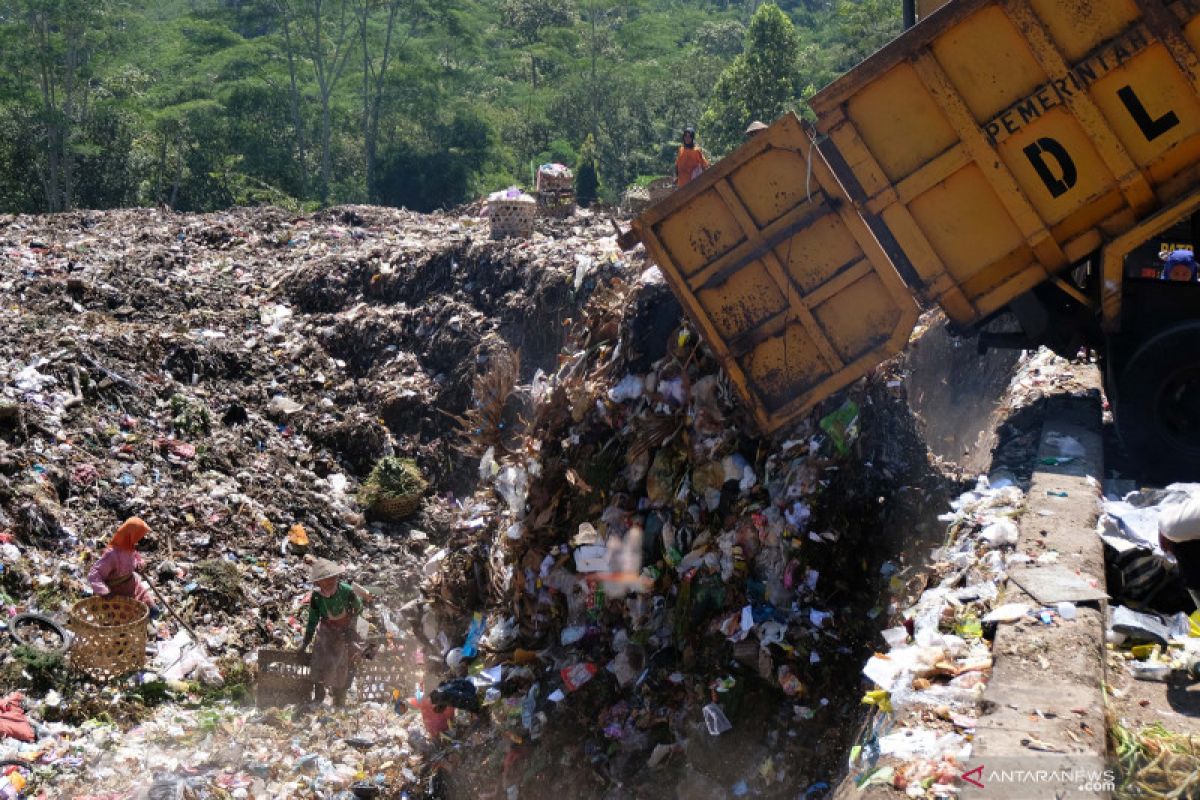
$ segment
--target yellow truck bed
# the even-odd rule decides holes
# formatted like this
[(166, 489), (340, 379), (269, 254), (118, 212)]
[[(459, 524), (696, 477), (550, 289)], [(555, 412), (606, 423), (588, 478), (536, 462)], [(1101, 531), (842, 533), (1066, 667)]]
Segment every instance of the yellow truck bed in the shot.
[[(1194, 191), (1200, 171), (1200, 5), (1190, 0), (1163, 4), (1160, 0), (953, 0), (812, 98), (818, 128), (836, 147), (835, 170), (872, 228), (885, 228), (899, 246), (890, 254), (906, 277), (915, 272), (919, 284), (912, 287), (936, 300), (957, 323), (971, 324)], [(1104, 287), (1119, 301), (1119, 270), (1114, 285)]]
[[(1098, 314), (1109, 332), (1119, 326), (1123, 254), (1148, 235), (1200, 207), (1200, 0), (952, 0), (811, 99), (820, 138), (789, 114), (634, 222), (634, 228), (710, 346), (715, 350), (764, 431), (776, 430), (903, 347), (916, 319), (918, 298), (936, 301), (953, 321), (970, 326), (1049, 278)], [(1104, 256), (1101, 298), (1087, 297), (1057, 274), (1102, 249)]]
[(852, 206), (801, 122), (790, 114), (705, 172), (701, 177), (649, 209), (632, 225), (707, 343), (712, 347), (763, 429), (773, 431), (904, 347), (918, 315), (918, 305), (876, 240)]

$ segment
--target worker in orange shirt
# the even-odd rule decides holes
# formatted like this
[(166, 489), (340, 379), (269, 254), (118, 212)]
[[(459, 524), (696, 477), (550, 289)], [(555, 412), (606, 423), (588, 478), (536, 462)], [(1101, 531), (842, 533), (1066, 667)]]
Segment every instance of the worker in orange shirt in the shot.
[(695, 129), (689, 126), (683, 131), (682, 144), (679, 150), (675, 166), (676, 180), (677, 187), (682, 187), (698, 176), (710, 166), (703, 153), (695, 144)]

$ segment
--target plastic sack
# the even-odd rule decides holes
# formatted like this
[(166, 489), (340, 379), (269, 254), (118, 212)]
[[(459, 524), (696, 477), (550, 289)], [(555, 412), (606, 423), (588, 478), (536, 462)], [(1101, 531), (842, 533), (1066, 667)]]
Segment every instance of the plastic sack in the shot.
[(430, 693), (430, 700), (436, 706), (448, 706), (458, 709), (478, 713), (482, 710), (476, 688), (470, 679), (464, 678), (457, 678), (442, 683)]
[(859, 432), (859, 407), (853, 401), (847, 400), (840, 408), (821, 419), (819, 425), (822, 431), (829, 435), (838, 454), (842, 456), (848, 455), (851, 447), (857, 439)]
[(1193, 494), (1181, 503), (1164, 506), (1159, 516), (1159, 531), (1163, 537), (1173, 542), (1195, 541), (1200, 538), (1200, 494)]
[(710, 735), (717, 736), (733, 728), (732, 724), (725, 715), (720, 705), (711, 703), (703, 707), (702, 711), (706, 727)]

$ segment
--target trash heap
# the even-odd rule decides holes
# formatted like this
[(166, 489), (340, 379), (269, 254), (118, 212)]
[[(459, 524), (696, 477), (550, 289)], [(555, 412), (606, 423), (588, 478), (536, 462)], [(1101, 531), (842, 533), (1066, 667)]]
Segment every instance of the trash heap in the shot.
[(991, 640), (996, 624), (1026, 618), (1032, 610), (1028, 605), (1001, 603), (1007, 568), (1033, 560), (1030, 555), (1015, 551), (1019, 534), (1014, 520), (1024, 504), (1024, 492), (1005, 478), (992, 483), (982, 476), (974, 489), (961, 495), (941, 519), (948, 524), (946, 543), (932, 553), (929, 569), (907, 573), (889, 568), (900, 624), (881, 631), (887, 651), (873, 654), (861, 671), (872, 686), (861, 702), (873, 706), (871, 719), (850, 754), (851, 777), (860, 788), (876, 784), (891, 786), (915, 797), (937, 797), (956, 793), (955, 784), (971, 751), (970, 737), (979, 717), (980, 703), (992, 666)]
[[(620, 268), (611, 225), (586, 213), (518, 242), (489, 242), (487, 222), (471, 216), (413, 214), (400, 210), (348, 206), (309, 215), (273, 209), (239, 209), (211, 215), (178, 215), (148, 210), (68, 213), (50, 217), (0, 216), (0, 286), (6, 298), (0, 333), (0, 686), (25, 690), (24, 707), (39, 721), (71, 725), (100, 716), (126, 725), (148, 716), (158, 702), (244, 695), (253, 679), (253, 655), (260, 645), (295, 646), (302, 630), (307, 581), (304, 553), (345, 561), (394, 619), (372, 619), (378, 632), (404, 636), (404, 605), (414, 601), (427, 550), (447, 536), (447, 502), (474, 482), (475, 464), (462, 457), (457, 416), (467, 411), (477, 365), (498, 342), (517, 349), (530, 367), (554, 365), (566, 328), (601, 279)], [(147, 577), (197, 633), (199, 643), (171, 649), (177, 626), (167, 614), (159, 618), (147, 670), (116, 687), (89, 686), (63, 667), (62, 638), (52, 629), (32, 648), (11, 647), (7, 621), (24, 612), (62, 624), (71, 605), (89, 592), (85, 573), (124, 517), (137, 514), (154, 529), (144, 544)], [(359, 496), (372, 469), (389, 454), (414, 461), (429, 487), (417, 512), (402, 523), (377, 518)]]
[[(270, 209), (195, 216), (136, 211), (0, 218), (0, 283), (11, 305), (0, 323), (0, 600), (5, 616), (34, 611), (58, 620), (86, 590), (85, 571), (121, 519), (136, 513), (152, 526), (147, 575), (199, 635), (195, 644), (161, 617), (147, 670), (109, 687), (81, 683), (40, 649), (0, 655), (5, 684), (22, 688), (38, 741), (0, 747), (33, 759), (47, 797), (123, 797), (159, 782), (164, 796), (336, 797), (361, 780), (451, 797), (558, 791), (593, 797), (618, 788), (659, 797), (664, 784), (685, 796), (819, 797), (841, 770), (862, 694), (856, 675), (889, 615), (887, 558), (928, 528), (930, 509), (944, 507), (946, 483), (916, 433), (899, 375), (888, 366), (829, 401), (777, 440), (758, 437), (727, 379), (642, 253), (620, 254), (608, 223), (583, 210), (570, 221), (539, 220), (531, 238), (490, 241), (488, 220), (353, 206), (304, 216)], [(390, 701), (301, 716), (245, 707), (259, 646), (295, 647), (303, 629), (307, 554), (341, 560), (378, 600), (370, 621), (411, 660)], [(401, 522), (376, 515), (377, 485), (428, 486), (419, 510)], [(434, 702), (456, 709), (452, 727)]]
[(1106, 495), (1097, 531), (1104, 543), (1107, 583), (1114, 602), (1109, 607), (1107, 638), (1117, 657), (1114, 663), (1138, 680), (1169, 681), (1174, 673), (1196, 672), (1194, 665), (1200, 660), (1200, 613), (1187, 593), (1174, 557), (1164, 553), (1159, 543), (1159, 521), (1164, 512), (1186, 502), (1200, 491), (1200, 484), (1177, 483), (1161, 488), (1138, 489), (1120, 496), (1114, 491)]
[[(757, 437), (727, 377), (680, 315), (656, 267), (633, 282), (597, 291), (554, 370), (536, 374), (526, 387), (488, 376), (512, 372), (501, 357), (484, 367), (477, 385), (470, 450), (478, 456), (480, 489), (460, 503), (449, 542), (427, 564), (420, 635), (425, 646), (425, 689), (470, 681), (461, 709), (478, 702), (506, 765), (501, 779), (510, 797), (532, 788), (597, 797), (615, 785), (637, 793), (674, 785), (679, 797), (823, 795), (841, 768), (841, 746), (849, 742), (845, 721), (858, 715), (858, 685), (852, 676), (885, 617), (878, 569), (888, 549), (888, 515), (913, 525), (941, 485), (904, 403), (902, 382), (886, 370), (830, 401), (776, 442)], [(505, 406), (522, 408), (509, 427), (491, 423)], [(446, 769), (449, 776), (477, 770), (466, 756)]]
[[(956, 498), (939, 520), (945, 525), (942, 540), (925, 561), (905, 570), (887, 564), (892, 593), (891, 620), (896, 623), (881, 632), (883, 646), (861, 668), (868, 687), (861, 701), (871, 709), (869, 719), (850, 751), (849, 779), (861, 789), (873, 786), (919, 798), (957, 797), (963, 788), (961, 776), (971, 755), (974, 730), (982, 710), (981, 702), (992, 669), (992, 642), (999, 623), (1046, 626), (1074, 618), (1077, 610), (1071, 602), (1044, 608), (1005, 600), (1009, 571), (1034, 562), (1040, 566), (1056, 564), (1059, 553), (1045, 549), (1020, 550), (1018, 518), (1023, 513), (1047, 409), (1044, 398), (1096, 390), (1070, 362), (1045, 349), (1022, 354), (994, 418), (998, 424), (990, 474), (978, 477), (975, 487)], [(1062, 435), (1054, 443), (1053, 463), (1066, 463), (1084, 454), (1079, 441)]]
[(22, 747), (21, 756), (38, 764), (45, 796), (89, 800), (123, 800), (128, 797), (265, 798), (351, 798), (353, 786), (419, 786), (420, 780), (411, 767), (420, 763), (409, 742), (427, 748), (421, 733), (391, 707), (374, 704), (361, 705), (350, 711), (299, 716), (291, 709), (268, 710), (260, 713), (224, 703), (196, 708), (163, 708), (149, 720), (127, 730), (95, 720), (79, 726), (51, 723), (39, 726), (38, 743)]

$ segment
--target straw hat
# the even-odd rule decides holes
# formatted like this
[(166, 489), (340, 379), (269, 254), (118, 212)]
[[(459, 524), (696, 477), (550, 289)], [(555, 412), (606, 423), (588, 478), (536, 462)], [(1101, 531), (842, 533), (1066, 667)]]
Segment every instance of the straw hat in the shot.
[(768, 126), (761, 121), (755, 120), (745, 129), (744, 134), (746, 136), (750, 136), (768, 128)]
[(345, 567), (323, 558), (317, 558), (310, 567), (310, 581), (316, 582), (330, 578), (338, 577), (346, 573)]

